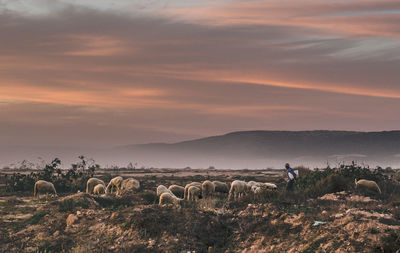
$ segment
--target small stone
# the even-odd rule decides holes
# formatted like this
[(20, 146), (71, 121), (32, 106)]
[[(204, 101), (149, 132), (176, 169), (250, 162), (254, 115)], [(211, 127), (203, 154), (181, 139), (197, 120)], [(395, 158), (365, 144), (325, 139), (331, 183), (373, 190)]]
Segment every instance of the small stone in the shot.
[(111, 214), (110, 219), (110, 220), (114, 220), (118, 218), (119, 214), (116, 212), (115, 212)]
[(39, 232), (36, 237), (36, 239), (41, 241), (45, 239), (46, 238), (46, 234), (43, 232)]
[(71, 214), (67, 217), (66, 222), (67, 226), (70, 226), (74, 224), (78, 221), (78, 217), (76, 215), (72, 214)]

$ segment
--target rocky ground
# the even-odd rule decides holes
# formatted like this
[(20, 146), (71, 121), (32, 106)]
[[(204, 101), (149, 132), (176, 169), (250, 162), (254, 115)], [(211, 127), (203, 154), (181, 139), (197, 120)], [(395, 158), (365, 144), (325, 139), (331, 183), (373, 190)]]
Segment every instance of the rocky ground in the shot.
[(396, 252), (400, 245), (400, 201), (389, 203), (352, 192), (342, 192), (327, 194), (321, 197), (300, 202), (286, 198), (258, 201), (249, 196), (238, 202), (228, 202), (225, 195), (218, 195), (212, 199), (202, 200), (197, 203), (186, 203), (180, 208), (158, 206), (154, 190), (159, 181), (166, 185), (177, 183), (183, 184), (193, 178), (178, 179), (175, 175), (160, 178), (142, 178), (147, 181), (140, 191), (119, 198), (109, 197), (95, 197), (82, 193), (37, 200), (29, 196), (4, 195), (0, 199), (0, 252), (164, 252)]

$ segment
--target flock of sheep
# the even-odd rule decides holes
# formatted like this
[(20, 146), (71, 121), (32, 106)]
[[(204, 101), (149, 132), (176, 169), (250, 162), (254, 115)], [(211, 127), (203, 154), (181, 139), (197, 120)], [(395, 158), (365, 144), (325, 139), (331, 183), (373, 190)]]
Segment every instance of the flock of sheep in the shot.
[[(216, 194), (228, 194), (228, 199), (237, 199), (249, 193), (253, 193), (254, 195), (258, 195), (262, 193), (262, 189), (276, 190), (277, 186), (272, 183), (266, 183), (251, 181), (247, 182), (239, 180), (236, 180), (231, 183), (205, 180), (204, 182), (193, 182), (186, 185), (187, 186), (172, 185), (167, 188), (163, 185), (159, 185), (156, 190), (157, 195), (159, 198), (159, 205), (171, 204), (178, 205), (184, 200), (191, 201), (196, 201), (202, 198), (209, 198)], [(140, 182), (133, 178), (124, 179), (120, 176), (111, 179), (107, 186), (103, 180), (96, 178), (91, 178), (87, 181), (86, 190), (87, 194), (101, 195), (103, 194), (107, 195), (112, 193), (115, 189), (116, 195), (120, 195), (126, 191), (132, 190), (136, 190), (140, 188)], [(34, 190), (34, 197), (39, 197), (39, 193), (51, 193), (57, 195), (54, 185), (52, 183), (42, 180), (40, 180), (35, 183)]]
[(206, 180), (203, 182), (193, 182), (186, 185), (185, 187), (177, 185), (172, 185), (167, 188), (163, 185), (159, 185), (157, 188), (157, 195), (159, 198), (159, 204), (161, 206), (170, 204), (178, 206), (181, 202), (185, 200), (190, 201), (196, 201), (202, 198), (206, 199), (211, 197), (215, 194), (228, 194), (228, 199), (237, 199), (249, 193), (252, 193), (256, 195), (261, 194), (263, 188), (274, 190), (278, 187), (272, 183), (264, 183), (252, 181), (248, 182), (237, 180), (233, 181), (230, 185), (230, 187), (228, 183), (217, 181), (212, 181)]
[[(100, 179), (96, 178), (90, 178), (87, 182), (86, 189), (86, 193), (95, 195), (108, 194), (112, 193), (115, 188), (117, 195), (121, 195), (124, 191), (136, 190), (140, 188), (140, 182), (133, 178), (123, 179), (120, 175), (110, 180), (109, 184), (106, 186), (104, 181)], [(34, 186), (34, 197), (38, 198), (40, 193), (51, 193), (57, 196), (56, 190), (53, 184), (49, 182), (42, 180), (38, 180)]]
[[(247, 182), (239, 180), (236, 180), (229, 184), (224, 182), (204, 180), (204, 182), (193, 182), (186, 185), (185, 187), (177, 185), (172, 185), (167, 188), (165, 185), (159, 185), (156, 190), (160, 206), (170, 204), (178, 206), (185, 200), (190, 201), (196, 201), (202, 198), (209, 198), (216, 194), (228, 194), (228, 200), (234, 199), (235, 200), (247, 194), (252, 193), (256, 197), (260, 195), (266, 190), (276, 190), (278, 185), (271, 183), (266, 183), (251, 181)], [(87, 181), (86, 194), (92, 194), (99, 195), (103, 194), (108, 195), (115, 189), (117, 195), (122, 195), (125, 191), (138, 190), (140, 187), (140, 182), (133, 178), (124, 179), (120, 176), (112, 178), (106, 187), (103, 180), (96, 178), (91, 178)], [(34, 197), (38, 197), (40, 193), (53, 193), (57, 195), (54, 185), (52, 183), (42, 180), (38, 180), (34, 186)], [(361, 179), (363, 180), (355, 180), (356, 187), (361, 186), (375, 190), (381, 194), (381, 190), (375, 181), (367, 180)]]

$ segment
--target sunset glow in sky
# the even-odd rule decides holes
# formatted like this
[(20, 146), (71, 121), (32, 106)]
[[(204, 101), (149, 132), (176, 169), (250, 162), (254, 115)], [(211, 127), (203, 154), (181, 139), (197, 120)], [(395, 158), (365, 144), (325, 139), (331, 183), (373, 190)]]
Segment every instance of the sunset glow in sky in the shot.
[(172, 142), (242, 130), (303, 130), (326, 129), (372, 131), (400, 129), (400, 0), (307, 0), (303, 1), (281, 0), (204, 1), (184, 0), (157, 1), (149, 0), (0, 0), (0, 142), (4, 145), (44, 145), (102, 147), (152, 142)]

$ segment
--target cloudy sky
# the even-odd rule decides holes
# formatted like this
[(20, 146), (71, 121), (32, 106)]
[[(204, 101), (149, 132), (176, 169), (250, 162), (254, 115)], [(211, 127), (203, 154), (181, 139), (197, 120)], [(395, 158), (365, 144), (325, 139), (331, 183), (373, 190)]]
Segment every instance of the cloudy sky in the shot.
[(4, 145), (24, 145), (102, 147), (151, 142), (171, 142), (241, 130), (301, 130), (328, 129), (370, 131), (400, 129), (400, 0), (304, 0), (300, 1), (284, 0), (201, 1), (187, 0), (0, 0), (0, 143)]

